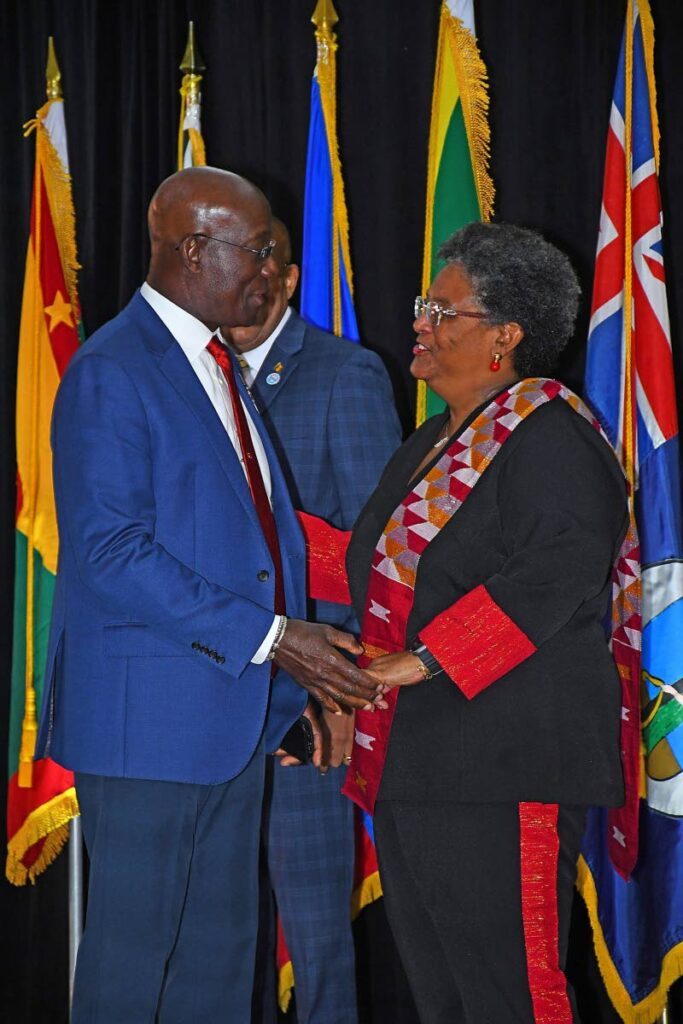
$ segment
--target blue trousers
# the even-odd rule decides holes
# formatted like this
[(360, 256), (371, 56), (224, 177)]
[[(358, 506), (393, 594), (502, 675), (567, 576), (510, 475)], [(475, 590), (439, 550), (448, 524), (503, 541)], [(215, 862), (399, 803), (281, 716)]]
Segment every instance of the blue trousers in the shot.
[(77, 774), (76, 783), (90, 868), (86, 926), (77, 959), (72, 1024), (148, 1024), (245, 1024), (250, 1018), (258, 910), (258, 850), (263, 788), (264, 756), (259, 750), (239, 777), (221, 785), (211, 786), (114, 778)]
[[(350, 898), (352, 893), (354, 860), (353, 805), (340, 791), (345, 770), (332, 768), (323, 776), (312, 766), (282, 768), (276, 758), (276, 764), (269, 765), (264, 808), (264, 844), (267, 869), (294, 969), (297, 1024), (357, 1024), (357, 1011), (354, 946), (350, 920)], [(263, 1019), (268, 1024), (276, 1020), (274, 993), (265, 999)], [(272, 993), (273, 987), (266, 973), (262, 980)]]

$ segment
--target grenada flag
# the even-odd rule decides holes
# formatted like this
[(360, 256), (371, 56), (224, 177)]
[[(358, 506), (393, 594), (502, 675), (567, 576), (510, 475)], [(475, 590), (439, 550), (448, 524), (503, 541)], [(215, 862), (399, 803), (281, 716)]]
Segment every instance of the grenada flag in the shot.
[(52, 481), (50, 422), (54, 399), (61, 376), (79, 344), (80, 313), (77, 295), (75, 225), (67, 154), (63, 99), (49, 99), (26, 127), (26, 135), (36, 134), (36, 161), (19, 341), (16, 422), (17, 471), (16, 552), (12, 677), (9, 754), (7, 879), (18, 886), (32, 880), (57, 856), (68, 834), (68, 821), (79, 812), (72, 775), (48, 759), (33, 761), (58, 553), (58, 536)]

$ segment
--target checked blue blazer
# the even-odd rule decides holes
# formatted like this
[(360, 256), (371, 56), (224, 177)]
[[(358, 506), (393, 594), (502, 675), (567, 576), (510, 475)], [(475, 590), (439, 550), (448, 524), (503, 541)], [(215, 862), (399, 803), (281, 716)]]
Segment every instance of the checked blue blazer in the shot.
[[(379, 357), (367, 349), (310, 325), (293, 311), (266, 358), (251, 388), (280, 460), (295, 508), (321, 517), (340, 529), (351, 530), (359, 513), (373, 491), (388, 460), (401, 442), (401, 432), (389, 377)], [(355, 621), (347, 608), (322, 602), (310, 602), (311, 619), (349, 628)], [(273, 384), (267, 382), (280, 362), (279, 379)]]

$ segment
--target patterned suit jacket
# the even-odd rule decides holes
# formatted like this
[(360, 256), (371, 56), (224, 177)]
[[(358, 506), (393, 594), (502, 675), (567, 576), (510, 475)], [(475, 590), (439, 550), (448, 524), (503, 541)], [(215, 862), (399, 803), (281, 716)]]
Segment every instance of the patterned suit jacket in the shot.
[[(251, 388), (280, 460), (295, 508), (321, 517), (340, 529), (352, 529), (359, 512), (376, 486), (387, 461), (401, 442), (401, 430), (387, 373), (379, 357), (363, 347), (325, 332), (292, 313), (273, 345)], [(349, 629), (357, 628), (350, 609), (323, 602), (311, 602), (308, 617)]]

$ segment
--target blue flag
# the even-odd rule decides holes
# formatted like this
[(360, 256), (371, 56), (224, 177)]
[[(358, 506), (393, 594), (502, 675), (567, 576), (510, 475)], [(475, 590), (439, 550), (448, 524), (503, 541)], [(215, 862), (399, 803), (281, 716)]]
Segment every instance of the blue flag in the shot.
[(319, 46), (319, 55), (312, 82), (305, 190), (301, 301), (301, 316), (323, 329), (355, 341), (360, 340), (352, 298), (352, 275), (348, 243), (348, 222), (336, 133), (335, 73), (332, 48), (321, 54)]
[(642, 654), (641, 658), (642, 726), (645, 757), (645, 790), (640, 801), (638, 858), (628, 882), (615, 870), (607, 852), (609, 841), (623, 842), (624, 836), (611, 837), (605, 810), (591, 811), (579, 867), (579, 886), (590, 914), (598, 960), (608, 993), (619, 1015), (628, 1024), (650, 1024), (663, 1012), (668, 988), (683, 972), (683, 542), (680, 462), (675, 388), (662, 247), (662, 215), (657, 172), (659, 153), (654, 86), (652, 17), (646, 0), (630, 0), (611, 110), (587, 360), (586, 394), (621, 459), (631, 485), (641, 546), (642, 604)]

